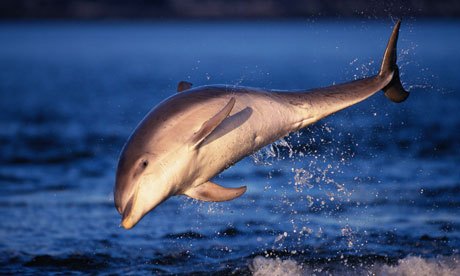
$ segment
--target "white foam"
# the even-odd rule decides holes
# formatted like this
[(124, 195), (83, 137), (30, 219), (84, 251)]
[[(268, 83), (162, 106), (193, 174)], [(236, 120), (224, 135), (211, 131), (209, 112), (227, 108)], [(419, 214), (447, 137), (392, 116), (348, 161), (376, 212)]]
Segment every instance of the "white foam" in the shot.
[(285, 260), (269, 258), (259, 256), (254, 258), (249, 268), (254, 276), (260, 276), (271, 275), (276, 276), (299, 275), (306, 276), (313, 275), (317, 276), (330, 275), (338, 276), (345, 275), (354, 275), (358, 276), (362, 275), (389, 276), (460, 276), (460, 263), (459, 256), (441, 257), (425, 259), (420, 257), (410, 256), (400, 260), (397, 265), (390, 265), (378, 263), (362, 265), (357, 271), (356, 266), (350, 267), (340, 263), (319, 264), (316, 268), (314, 264), (300, 264), (293, 260)]
[(440, 257), (429, 259), (424, 259), (420, 257), (409, 256), (399, 261), (396, 266), (392, 266), (384, 265), (381, 268), (381, 272), (377, 275), (388, 276), (460, 276), (460, 264), (458, 256), (448, 257)]
[(254, 276), (266, 276), (264, 275), (280, 276), (299, 275), (303, 275), (303, 269), (301, 265), (297, 264), (297, 262), (293, 260), (282, 260), (278, 258), (274, 259), (267, 258), (260, 256), (256, 256), (252, 262), (249, 267)]

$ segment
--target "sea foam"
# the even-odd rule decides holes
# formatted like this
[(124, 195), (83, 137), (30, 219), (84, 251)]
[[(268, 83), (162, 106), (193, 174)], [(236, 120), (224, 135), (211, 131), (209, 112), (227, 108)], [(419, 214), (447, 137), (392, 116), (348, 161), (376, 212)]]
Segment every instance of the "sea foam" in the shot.
[(459, 256), (428, 258), (426, 259), (421, 257), (411, 256), (399, 260), (397, 264), (391, 265), (379, 263), (360, 265), (346, 265), (342, 263), (333, 263), (317, 265), (313, 263), (303, 264), (289, 259), (285, 260), (269, 258), (259, 256), (254, 258), (249, 268), (254, 276), (261, 276), (265, 275), (282, 276), (288, 275), (317, 276), (334, 275), (338, 276), (351, 275), (362, 276), (366, 275), (385, 276), (456, 276), (460, 275), (460, 261)]

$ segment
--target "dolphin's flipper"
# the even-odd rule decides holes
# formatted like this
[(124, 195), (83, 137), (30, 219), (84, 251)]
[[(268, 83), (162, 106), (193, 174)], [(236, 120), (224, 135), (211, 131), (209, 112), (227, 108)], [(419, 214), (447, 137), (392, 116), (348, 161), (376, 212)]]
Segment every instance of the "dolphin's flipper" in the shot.
[(192, 83), (184, 81), (181, 81), (178, 83), (177, 90), (178, 93), (189, 89), (192, 88)]
[(223, 109), (217, 113), (214, 117), (203, 123), (200, 129), (194, 134), (189, 143), (189, 150), (193, 150), (197, 148), (206, 137), (219, 125), (225, 120), (230, 113), (234, 106), (236, 98), (232, 97)]
[(200, 185), (187, 190), (184, 194), (192, 198), (203, 201), (209, 201), (214, 202), (231, 200), (238, 197), (243, 194), (247, 190), (246, 186), (235, 188), (229, 188), (223, 187), (215, 183), (209, 181)]

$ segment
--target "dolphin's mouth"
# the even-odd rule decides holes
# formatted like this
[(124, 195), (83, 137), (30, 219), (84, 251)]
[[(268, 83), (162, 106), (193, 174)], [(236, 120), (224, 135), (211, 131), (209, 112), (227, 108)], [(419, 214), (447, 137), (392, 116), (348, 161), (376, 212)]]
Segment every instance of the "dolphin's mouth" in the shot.
[(122, 226), (127, 229), (129, 229), (133, 227), (134, 226), (134, 222), (133, 224), (131, 219), (130, 219), (132, 211), (134, 204), (134, 200), (135, 196), (133, 194), (129, 200), (126, 205), (123, 212), (122, 219)]

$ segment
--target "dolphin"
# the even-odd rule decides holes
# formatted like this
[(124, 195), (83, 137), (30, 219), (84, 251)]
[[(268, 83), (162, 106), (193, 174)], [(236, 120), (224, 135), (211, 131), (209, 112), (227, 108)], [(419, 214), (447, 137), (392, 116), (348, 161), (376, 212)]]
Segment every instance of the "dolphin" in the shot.
[(186, 195), (197, 200), (208, 201), (228, 201), (240, 196), (246, 191), (246, 187), (231, 188), (223, 187), (209, 180), (233, 164), (271, 143), (340, 110), (362, 101), (381, 90), (393, 102), (403, 102), (410, 94), (402, 88), (396, 63), (397, 55), (396, 47), (401, 21), (399, 19), (394, 28), (385, 51), (379, 73), (373, 76), (341, 84), (325, 87), (294, 91), (265, 90), (256, 88), (221, 85), (202, 86), (194, 88), (190, 82), (180, 82), (177, 88), (178, 92), (161, 102), (150, 111), (133, 132), (122, 149), (117, 167), (114, 191), (114, 199), (117, 210), (122, 216), (122, 226), (127, 229), (134, 227), (144, 216), (164, 201), (175, 195)]

